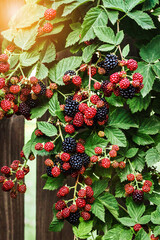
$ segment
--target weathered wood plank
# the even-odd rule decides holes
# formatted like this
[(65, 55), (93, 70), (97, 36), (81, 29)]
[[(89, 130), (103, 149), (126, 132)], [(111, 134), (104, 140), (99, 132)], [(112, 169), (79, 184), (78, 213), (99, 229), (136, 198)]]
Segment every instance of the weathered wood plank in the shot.
[[(24, 240), (24, 199), (23, 195), (18, 195), (17, 199), (11, 199), (9, 193), (3, 192), (0, 188), (0, 240)], [(0, 121), (0, 169), (4, 165), (10, 165), (13, 160), (21, 159), (19, 154), (23, 146), (24, 142), (24, 121), (23, 117), (16, 117), (16, 116), (9, 119), (5, 119)]]

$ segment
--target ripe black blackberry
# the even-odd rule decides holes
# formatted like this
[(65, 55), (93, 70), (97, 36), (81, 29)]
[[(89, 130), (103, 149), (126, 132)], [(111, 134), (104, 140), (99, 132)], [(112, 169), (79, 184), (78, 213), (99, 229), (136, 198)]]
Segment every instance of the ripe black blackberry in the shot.
[(25, 102), (21, 102), (23, 103), (20, 103), (18, 110), (20, 114), (26, 117), (28, 117), (30, 114), (30, 108)]
[(74, 225), (78, 225), (79, 223), (80, 214), (79, 210), (74, 213), (70, 213), (70, 216), (67, 218), (66, 219), (70, 224)]
[(33, 108), (37, 106), (38, 105), (38, 101), (37, 100), (29, 99), (25, 102), (30, 108)]
[(101, 88), (103, 92), (106, 97), (110, 97), (112, 95), (112, 91), (109, 91), (107, 88), (107, 86), (110, 82), (108, 80), (106, 80), (102, 82), (101, 87)]
[(135, 190), (132, 195), (133, 201), (138, 204), (141, 204), (143, 202), (144, 198), (144, 194), (142, 190)]
[(106, 107), (105, 105), (104, 107), (100, 108), (97, 109), (96, 117), (97, 121), (101, 121), (106, 120), (106, 115), (107, 115), (109, 111)]
[(132, 99), (134, 97), (136, 90), (131, 84), (127, 89), (121, 89), (120, 87), (120, 95), (124, 98), (128, 99)]
[(49, 177), (53, 177), (52, 172), (52, 167), (48, 166), (46, 169), (46, 172)]
[(68, 96), (68, 97), (65, 102), (65, 104), (66, 104), (72, 101), (73, 100), (73, 96)]
[(103, 68), (104, 66), (104, 61), (100, 61), (102, 62), (98, 62), (97, 66)]
[(82, 158), (81, 158), (80, 154), (75, 154), (72, 156), (71, 157), (69, 161), (70, 165), (71, 165), (72, 169), (76, 170), (80, 170), (83, 164)]
[(74, 117), (75, 113), (78, 112), (78, 108), (79, 104), (77, 101), (73, 100), (70, 101), (65, 105), (64, 114), (71, 117)]
[(46, 91), (46, 86), (40, 81), (38, 81), (38, 83), (41, 87), (40, 95), (45, 95)]
[(107, 54), (104, 60), (104, 62), (103, 66), (107, 72), (108, 71), (109, 71), (115, 68), (118, 64), (118, 60), (116, 55), (108, 54)]
[(71, 153), (75, 152), (76, 148), (76, 140), (74, 138), (70, 137), (66, 138), (65, 138), (62, 144), (63, 151), (67, 153)]
[(90, 157), (85, 153), (81, 153), (83, 154), (79, 154), (82, 159), (82, 163), (84, 167), (87, 167), (88, 166), (90, 162)]
[(76, 75), (76, 72), (72, 70), (69, 70), (65, 72), (64, 75), (67, 75), (72, 76)]

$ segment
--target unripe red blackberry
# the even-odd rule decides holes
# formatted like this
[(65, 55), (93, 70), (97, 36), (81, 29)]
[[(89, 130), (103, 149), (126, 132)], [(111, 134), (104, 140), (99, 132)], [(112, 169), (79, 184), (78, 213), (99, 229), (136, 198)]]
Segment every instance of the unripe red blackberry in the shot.
[(83, 211), (82, 210), (81, 215), (84, 220), (84, 221), (88, 221), (91, 217), (90, 213), (85, 211)]
[(152, 182), (148, 180), (145, 180), (144, 185), (151, 187), (152, 186)]
[(86, 190), (84, 189), (80, 189), (78, 192), (78, 197), (83, 198), (86, 196)]
[(75, 129), (73, 125), (71, 124), (67, 124), (65, 127), (65, 132), (71, 134), (73, 134), (75, 131)]
[(98, 161), (98, 156), (94, 155), (90, 157), (90, 161), (93, 163)]
[(95, 94), (90, 97), (90, 100), (95, 106), (97, 103), (100, 99), (98, 95)]
[(19, 193), (25, 193), (26, 191), (26, 185), (25, 184), (19, 185), (18, 183), (17, 189)]
[(159, 237), (155, 237), (153, 233), (150, 238), (152, 239), (150, 240), (159, 240)]
[(86, 118), (89, 119), (90, 119), (94, 118), (97, 112), (97, 110), (93, 107), (88, 107), (85, 111), (84, 113)]
[(41, 132), (42, 131), (38, 129), (35, 131), (35, 135), (38, 137), (39, 137), (43, 135), (45, 135)]
[(94, 194), (94, 192), (92, 188), (93, 187), (87, 186), (86, 189), (86, 196), (87, 198), (91, 198)]
[(107, 158), (103, 158), (100, 162), (100, 166), (102, 166), (104, 168), (109, 168), (111, 163), (109, 159)]
[(29, 160), (32, 161), (35, 159), (34, 153), (33, 155), (32, 152), (29, 156)]
[(70, 206), (70, 212), (75, 213), (76, 212), (78, 208), (77, 209), (77, 205), (73, 204)]
[(137, 232), (143, 227), (139, 224), (135, 224), (134, 227), (133, 227), (135, 232)]
[(11, 107), (11, 102), (7, 100), (2, 100), (1, 103), (1, 108), (6, 112), (7, 112), (11, 109), (12, 105)]
[(80, 71), (83, 72), (87, 70), (87, 64), (82, 64), (80, 67)]
[(92, 196), (91, 198), (86, 198), (86, 202), (92, 204), (95, 200), (96, 199)]
[(133, 76), (133, 81), (139, 81), (141, 84), (143, 81), (143, 76), (139, 73), (134, 73)]
[(38, 151), (43, 149), (43, 144), (41, 143), (37, 143), (35, 146), (35, 150), (37, 150)]
[(146, 193), (150, 192), (151, 189), (150, 188), (148, 185), (146, 185), (142, 186), (142, 188), (143, 192), (147, 192)]
[(58, 87), (56, 83), (50, 83), (50, 89), (53, 90), (57, 90)]
[(50, 159), (46, 159), (45, 161), (45, 165), (51, 167), (54, 165), (53, 161)]
[(119, 146), (117, 145), (112, 145), (112, 150), (118, 151), (119, 150)]
[(4, 182), (6, 178), (4, 176), (0, 176), (0, 183), (3, 183)]
[(66, 204), (64, 200), (59, 200), (55, 205), (55, 209), (59, 211), (65, 208), (66, 206)]
[(95, 75), (97, 71), (97, 69), (96, 68), (92, 66), (91, 68), (88, 68), (88, 76), (90, 72), (91, 73), (91, 77)]
[(110, 157), (112, 158), (117, 156), (117, 152), (115, 150), (111, 150), (109, 153)]
[(45, 23), (43, 27), (43, 31), (46, 33), (50, 33), (53, 29), (53, 25), (50, 23)]
[(91, 186), (93, 182), (91, 178), (90, 177), (86, 177), (84, 180), (85, 184), (89, 186)]
[(125, 78), (123, 79), (119, 82), (119, 84), (120, 88), (123, 89), (127, 89), (130, 85), (130, 81), (126, 78)]
[(85, 199), (81, 198), (77, 198), (76, 203), (76, 204), (78, 208), (82, 208), (85, 207), (86, 203)]
[(10, 92), (14, 94), (15, 94), (19, 93), (21, 89), (19, 85), (12, 85), (10, 88)]
[(143, 179), (143, 178), (142, 174), (138, 173), (136, 176), (136, 180), (138, 181), (142, 181)]
[(25, 166), (27, 167), (23, 167), (23, 169), (22, 169), (25, 175), (27, 175), (29, 172), (30, 171), (29, 166)]
[(131, 185), (126, 184), (129, 186), (125, 186), (125, 192), (129, 195), (133, 193), (134, 191), (134, 187)]
[(119, 168), (122, 169), (124, 169), (126, 166), (125, 162), (121, 161), (119, 164)]
[(52, 168), (52, 173), (53, 177), (58, 177), (59, 176), (61, 172), (59, 168), (56, 166)]
[(117, 161), (113, 161), (112, 166), (114, 168), (118, 168), (119, 167), (119, 163)]
[(63, 197), (67, 195), (68, 195), (69, 191), (69, 188), (66, 186), (62, 186), (64, 187), (61, 187), (57, 193), (57, 196)]
[(44, 14), (45, 19), (48, 20), (53, 20), (56, 16), (56, 10), (51, 8), (49, 9), (47, 9)]
[(75, 86), (80, 87), (82, 83), (82, 80), (80, 76), (75, 76), (72, 78), (72, 82)]
[(97, 146), (94, 150), (96, 154), (101, 155), (102, 153), (102, 148), (98, 147)]
[(70, 154), (68, 153), (62, 153), (61, 156), (61, 160), (65, 162), (68, 162), (70, 159)]
[(44, 149), (49, 152), (53, 150), (55, 146), (54, 145), (52, 142), (47, 142), (46, 144), (45, 142)]
[(0, 78), (0, 89), (2, 89), (5, 85), (5, 79), (4, 78)]
[(14, 160), (10, 166), (15, 172), (18, 168), (20, 163), (20, 161), (19, 160)]
[(84, 153), (85, 149), (85, 148), (81, 143), (77, 143), (76, 150), (77, 153)]
[(94, 83), (94, 88), (95, 90), (99, 90), (101, 87), (101, 83), (97, 82)]
[(16, 178), (19, 180), (23, 179), (25, 175), (24, 174), (23, 170), (18, 170), (16, 173)]
[(14, 182), (11, 180), (7, 180), (9, 181), (4, 181), (3, 185), (2, 186), (2, 190), (5, 191), (10, 191), (14, 186)]
[(34, 85), (36, 85), (38, 83), (38, 79), (36, 77), (32, 76), (30, 79), (30, 83)]
[(68, 171), (71, 167), (71, 165), (67, 162), (65, 162), (65, 164), (64, 162), (62, 166), (63, 170)]
[(7, 62), (8, 60), (8, 55), (4, 54), (1, 54), (0, 57), (0, 62)]
[(135, 177), (133, 174), (128, 174), (127, 177), (128, 181), (134, 181)]
[(135, 71), (138, 67), (138, 65), (136, 61), (132, 59), (130, 59), (128, 60), (126, 65), (129, 70), (131, 71)]
[(45, 96), (46, 94), (46, 97), (50, 99), (53, 95), (53, 93), (51, 89), (46, 89)]
[(84, 121), (84, 117), (82, 113), (80, 112), (79, 112), (75, 114), (73, 121), (73, 125), (77, 127), (81, 127), (83, 125)]
[(1, 173), (7, 175), (11, 174), (10, 173), (10, 168), (7, 166), (3, 166), (1, 169)]
[(60, 211), (58, 211), (56, 215), (57, 219), (62, 220), (63, 219), (62, 212)]
[(90, 211), (92, 207), (90, 204), (86, 204), (85, 208), (83, 209), (86, 211)]

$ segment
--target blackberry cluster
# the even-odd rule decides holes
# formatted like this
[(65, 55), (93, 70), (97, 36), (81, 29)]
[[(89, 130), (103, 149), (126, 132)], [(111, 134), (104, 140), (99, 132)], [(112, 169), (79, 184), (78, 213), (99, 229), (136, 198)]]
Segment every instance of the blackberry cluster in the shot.
[(76, 142), (74, 138), (70, 137), (66, 138), (65, 138), (62, 144), (63, 150), (63, 151), (67, 153), (71, 153), (75, 152), (76, 148)]
[(65, 106), (64, 113), (66, 115), (72, 117), (74, 117), (75, 113), (78, 112), (78, 108), (79, 104), (78, 102), (74, 100), (69, 100), (71, 101), (68, 100)]
[(103, 92), (106, 97), (110, 97), (112, 95), (112, 91), (108, 90), (107, 86), (110, 82), (107, 80), (106, 80), (102, 82), (101, 87), (101, 88)]
[(46, 91), (46, 86), (40, 81), (38, 81), (38, 83), (41, 87), (40, 95), (45, 95)]
[(82, 158), (81, 158), (80, 154), (75, 154), (72, 156), (71, 157), (69, 162), (72, 168), (72, 169), (76, 170), (80, 170), (83, 164)]
[(29, 106), (24, 102), (23, 102), (21, 103), (20, 104), (18, 110), (20, 114), (26, 117), (28, 117), (30, 114), (30, 110), (31, 110)]
[(142, 203), (144, 198), (144, 194), (142, 190), (135, 190), (132, 195), (133, 201), (138, 204), (141, 204)]
[(69, 70), (65, 72), (64, 75), (67, 75), (72, 76), (76, 75), (76, 72), (72, 70)]
[(136, 90), (131, 84), (127, 89), (121, 89), (120, 87), (120, 94), (123, 98), (127, 99), (131, 99), (135, 96)]
[(49, 177), (53, 177), (52, 172), (52, 167), (48, 166), (46, 170), (46, 172)]
[(79, 223), (80, 214), (79, 210), (74, 213), (70, 213), (70, 216), (66, 219), (70, 224), (74, 225), (78, 225)]
[(88, 166), (90, 162), (90, 157), (85, 153), (81, 153), (83, 154), (79, 154), (82, 160), (82, 163), (84, 167), (87, 167)]
[(96, 118), (98, 121), (102, 121), (106, 119), (106, 115), (110, 112), (109, 111), (106, 107), (105, 105), (104, 107), (100, 108), (97, 109)]

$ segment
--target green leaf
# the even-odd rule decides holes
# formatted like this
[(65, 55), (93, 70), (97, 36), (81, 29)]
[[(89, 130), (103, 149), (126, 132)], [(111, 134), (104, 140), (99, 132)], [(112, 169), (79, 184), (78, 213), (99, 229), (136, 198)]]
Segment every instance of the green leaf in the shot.
[(43, 188), (44, 190), (48, 190), (52, 191), (57, 189), (62, 185), (63, 185), (64, 178), (63, 174), (61, 174), (56, 178), (48, 177), (47, 181), (46, 182), (44, 187)]
[(159, 1), (160, 0), (146, 0), (143, 5), (143, 9), (141, 10), (145, 11), (150, 10), (156, 6), (157, 3), (158, 5)]
[(53, 207), (53, 212), (54, 216), (52, 221), (49, 227), (49, 231), (58, 232), (60, 232), (63, 228), (64, 224), (64, 220), (58, 220), (56, 216), (55, 204)]
[(156, 238), (159, 234), (160, 236), (160, 226), (156, 226), (154, 229), (154, 234)]
[(98, 133), (92, 133), (86, 140), (85, 149), (85, 153), (89, 155), (90, 156), (94, 155), (95, 153), (94, 151), (95, 147), (100, 147), (105, 148), (107, 145), (108, 141), (104, 139), (99, 137), (97, 134)]
[(37, 66), (36, 77), (39, 79), (43, 79), (47, 77), (48, 75), (49, 70), (48, 69), (45, 65), (39, 62)]
[(115, 47), (115, 45), (108, 44), (104, 44), (102, 45), (97, 49), (100, 51), (107, 52), (114, 49)]
[(94, 197), (96, 198), (103, 192), (104, 192), (108, 185), (108, 180), (106, 179), (101, 180), (96, 181), (92, 184), (92, 188), (94, 192)]
[(119, 145), (117, 146), (125, 147), (127, 144), (126, 138), (123, 132), (119, 129), (115, 127), (109, 126), (111, 127), (106, 127), (104, 130), (105, 134), (108, 139), (108, 141), (112, 144)]
[(125, 129), (129, 129), (129, 128), (133, 127), (137, 128), (138, 126), (134, 121), (131, 114), (126, 110), (123, 108), (117, 108), (115, 111), (114, 110), (110, 116), (110, 119), (109, 126), (113, 126), (119, 128)]
[(17, 55), (11, 55), (9, 59), (10, 67), (10, 69), (14, 68), (17, 64), (19, 60), (19, 56)]
[(117, 169), (118, 175), (120, 178), (121, 182), (125, 181), (127, 179), (127, 175), (131, 173), (132, 171), (132, 170), (129, 164), (128, 165), (127, 163), (125, 168), (121, 170)]
[(114, 10), (108, 10), (110, 9), (106, 10), (108, 17), (112, 24), (114, 25), (118, 19), (119, 12)]
[(128, 44), (123, 48), (122, 53), (122, 55), (124, 58), (129, 54), (130, 48), (129, 44)]
[(144, 98), (140, 95), (136, 96), (138, 95), (135, 95), (134, 98), (130, 99), (127, 100), (127, 104), (129, 104), (129, 107), (132, 113), (139, 112), (137, 111), (141, 112), (144, 108), (145, 111), (147, 109), (151, 101), (151, 96), (150, 94), (146, 95), (145, 93), (146, 96)]
[(144, 146), (144, 145), (148, 145), (149, 144), (154, 143), (154, 141), (149, 135), (140, 133), (137, 132), (135, 135), (133, 135), (132, 139), (136, 144)]
[(147, 199), (151, 202), (156, 205), (159, 205), (160, 201), (160, 194), (154, 193), (150, 194), (148, 194), (145, 196), (146, 198)]
[(12, 28), (25, 28), (30, 26), (34, 23), (39, 21), (40, 18), (44, 17), (44, 13), (47, 8), (41, 5), (33, 4), (25, 4), (18, 12), (16, 15), (17, 16), (12, 17), (11, 22), (10, 20), (9, 26)]
[(92, 58), (93, 54), (95, 51), (97, 47), (97, 45), (93, 44), (91, 45), (90, 45), (85, 48), (84, 48), (82, 56), (83, 62), (87, 63), (90, 62), (91, 58)]
[(159, 118), (155, 117), (156, 116), (152, 116), (148, 119), (147, 117), (147, 119), (143, 119), (142, 123), (141, 123), (139, 128), (138, 131), (140, 133), (146, 134), (150, 134), (152, 135), (157, 134), (160, 130), (160, 122)]
[(35, 27), (23, 29), (19, 29), (14, 39), (14, 43), (23, 50), (29, 50), (31, 47), (36, 41), (36, 38), (39, 24), (38, 26), (38, 24), (34, 26)]
[(77, 227), (73, 227), (73, 231), (76, 236), (81, 239), (86, 238), (85, 236), (91, 232), (93, 225), (93, 221), (83, 221), (78, 225), (78, 229)]
[(145, 232), (143, 228), (139, 230), (135, 238), (135, 240), (150, 240), (150, 238), (146, 232)]
[(125, 197), (125, 190), (123, 185), (119, 182), (117, 184), (116, 182), (115, 196), (116, 198), (120, 198)]
[(1, 32), (2, 36), (9, 41), (12, 42), (17, 32), (17, 30), (15, 29), (8, 29), (6, 30)]
[(147, 224), (149, 221), (150, 223), (151, 217), (150, 215), (146, 215), (140, 218), (138, 223), (141, 224)]
[(38, 118), (42, 117), (48, 109), (48, 102), (42, 102), (39, 104), (40, 105), (36, 107), (31, 109), (31, 119)]
[(79, 7), (83, 4), (93, 1), (94, 0), (78, 0), (80, 1), (76, 1), (70, 4), (65, 6), (63, 13), (62, 17), (63, 16), (66, 16), (73, 12), (75, 9)]
[(58, 24), (60, 25), (56, 25), (54, 26), (53, 24), (53, 30), (49, 33), (45, 33), (40, 36), (40, 38), (42, 38), (53, 35), (60, 33), (63, 29), (64, 28), (64, 24), (62, 23)]
[(23, 52), (20, 56), (20, 60), (21, 66), (23, 66), (27, 67), (32, 65), (38, 61), (39, 59), (39, 53), (36, 51), (32, 51), (28, 52)]
[(112, 93), (111, 97), (107, 98), (106, 99), (108, 103), (116, 107), (123, 107), (124, 103), (123, 104), (123, 99), (121, 99), (113, 94)]
[(154, 24), (151, 17), (148, 14), (143, 12), (144, 11), (134, 10), (136, 11), (129, 12), (127, 15), (132, 19), (136, 21), (136, 23), (144, 29), (146, 29), (146, 30), (155, 28)]
[(32, 151), (31, 152), (32, 145), (36, 137), (35, 132), (34, 130), (31, 136), (31, 138), (23, 147), (23, 151), (26, 159), (28, 159), (29, 156)]
[(52, 116), (56, 116), (63, 122), (65, 122), (64, 118), (64, 114), (63, 113), (60, 109), (60, 105), (58, 99), (58, 94), (56, 93), (54, 93), (53, 97), (50, 99), (49, 104), (49, 111)]
[(137, 153), (139, 149), (137, 148), (131, 148), (125, 153), (127, 154), (125, 154), (127, 158), (131, 158), (135, 156)]
[(117, 219), (125, 226), (129, 226), (127, 227), (134, 226), (136, 223), (136, 221), (128, 217), (125, 217)]
[(75, 28), (71, 30), (74, 30), (71, 32), (70, 33), (67, 38), (66, 41), (66, 46), (64, 47), (68, 47), (73, 45), (80, 40), (79, 36), (81, 31), (81, 23), (77, 22), (78, 23), (74, 23), (70, 25), (71, 28)]
[(121, 31), (119, 31), (116, 35), (116, 45), (119, 45), (122, 41), (124, 37), (124, 33), (122, 29)]
[(96, 35), (102, 42), (106, 42), (107, 43), (112, 44), (114, 45), (117, 39), (116, 40), (114, 32), (110, 27), (102, 26), (95, 26), (94, 29), (94, 31)]
[(126, 7), (124, 1), (122, 0), (103, 0), (104, 7), (113, 9), (118, 10), (124, 12), (126, 11)]
[(51, 123), (43, 122), (37, 122), (38, 125), (38, 129), (42, 131), (46, 136), (50, 136), (51, 137), (56, 135), (57, 133), (57, 128), (53, 125)]
[[(153, 66), (152, 64), (152, 68), (155, 73), (159, 78), (160, 76), (160, 62), (156, 62)], [(158, 81), (158, 83), (159, 83), (159, 82)], [(156, 89), (155, 88), (155, 90), (156, 90)]]
[(125, 3), (127, 11), (131, 11), (134, 7), (141, 3), (145, 1), (146, 0), (133, 0), (135, 1), (130, 0), (126, 0)]
[(119, 210), (118, 203), (116, 199), (112, 194), (108, 193), (104, 193), (103, 195), (98, 198), (98, 199), (110, 212), (117, 220), (119, 214), (118, 211)]
[(130, 201), (129, 204), (127, 204), (128, 213), (132, 219), (136, 221), (137, 224), (139, 220), (144, 213), (145, 212), (145, 208), (144, 204), (138, 205), (132, 201)]
[(73, 56), (71, 57), (65, 58), (58, 62), (58, 64), (53, 66), (50, 70), (49, 73), (49, 77), (51, 80), (59, 85), (64, 85), (63, 80), (62, 78), (64, 74), (68, 69), (73, 70), (74, 70), (79, 67), (82, 61), (82, 58), (77, 56)]
[(92, 39), (94, 39), (96, 35), (95, 36), (94, 27), (102, 26), (100, 27), (106, 26), (106, 25), (108, 22), (108, 18), (107, 13), (104, 11), (105, 10), (98, 7), (94, 7), (96, 8), (91, 8), (87, 13), (85, 17), (82, 25), (81, 40), (80, 42), (83, 42)]
[(140, 51), (140, 55), (142, 58), (144, 60), (149, 63), (153, 63), (154, 62), (158, 59), (160, 58), (160, 54), (159, 51), (156, 50), (160, 48), (160, 35), (159, 35), (157, 36), (151, 40), (148, 44), (142, 47)]
[(158, 163), (160, 160), (160, 154), (157, 150), (156, 148), (153, 148), (149, 149), (146, 153), (146, 158), (145, 156), (148, 167), (150, 167), (154, 166), (154, 164)]
[(122, 225), (119, 225), (115, 227), (106, 232), (106, 233), (103, 237), (102, 239), (105, 240), (125, 240), (123, 239), (128, 240), (132, 240), (133, 233), (131, 229), (127, 229), (122, 227)]
[(41, 63), (50, 63), (54, 61), (56, 56), (56, 51), (55, 46), (52, 41), (48, 40), (49, 41), (45, 41), (47, 42), (45, 43), (40, 55), (40, 59)]
[[(160, 14), (160, 7), (156, 8), (152, 13), (152, 15), (157, 16), (159, 16)], [(160, 0), (156, 0), (154, 1), (158, 1)], [(148, 0), (150, 1), (152, 0)]]
[(105, 209), (102, 203), (97, 199), (96, 199), (92, 205), (92, 206), (91, 210), (94, 215), (102, 221), (105, 222)]
[(144, 158), (145, 154), (143, 151), (139, 151), (138, 153), (138, 157), (137, 155), (136, 158), (134, 160), (133, 164), (136, 170), (140, 172), (142, 171), (145, 165), (145, 156)]

